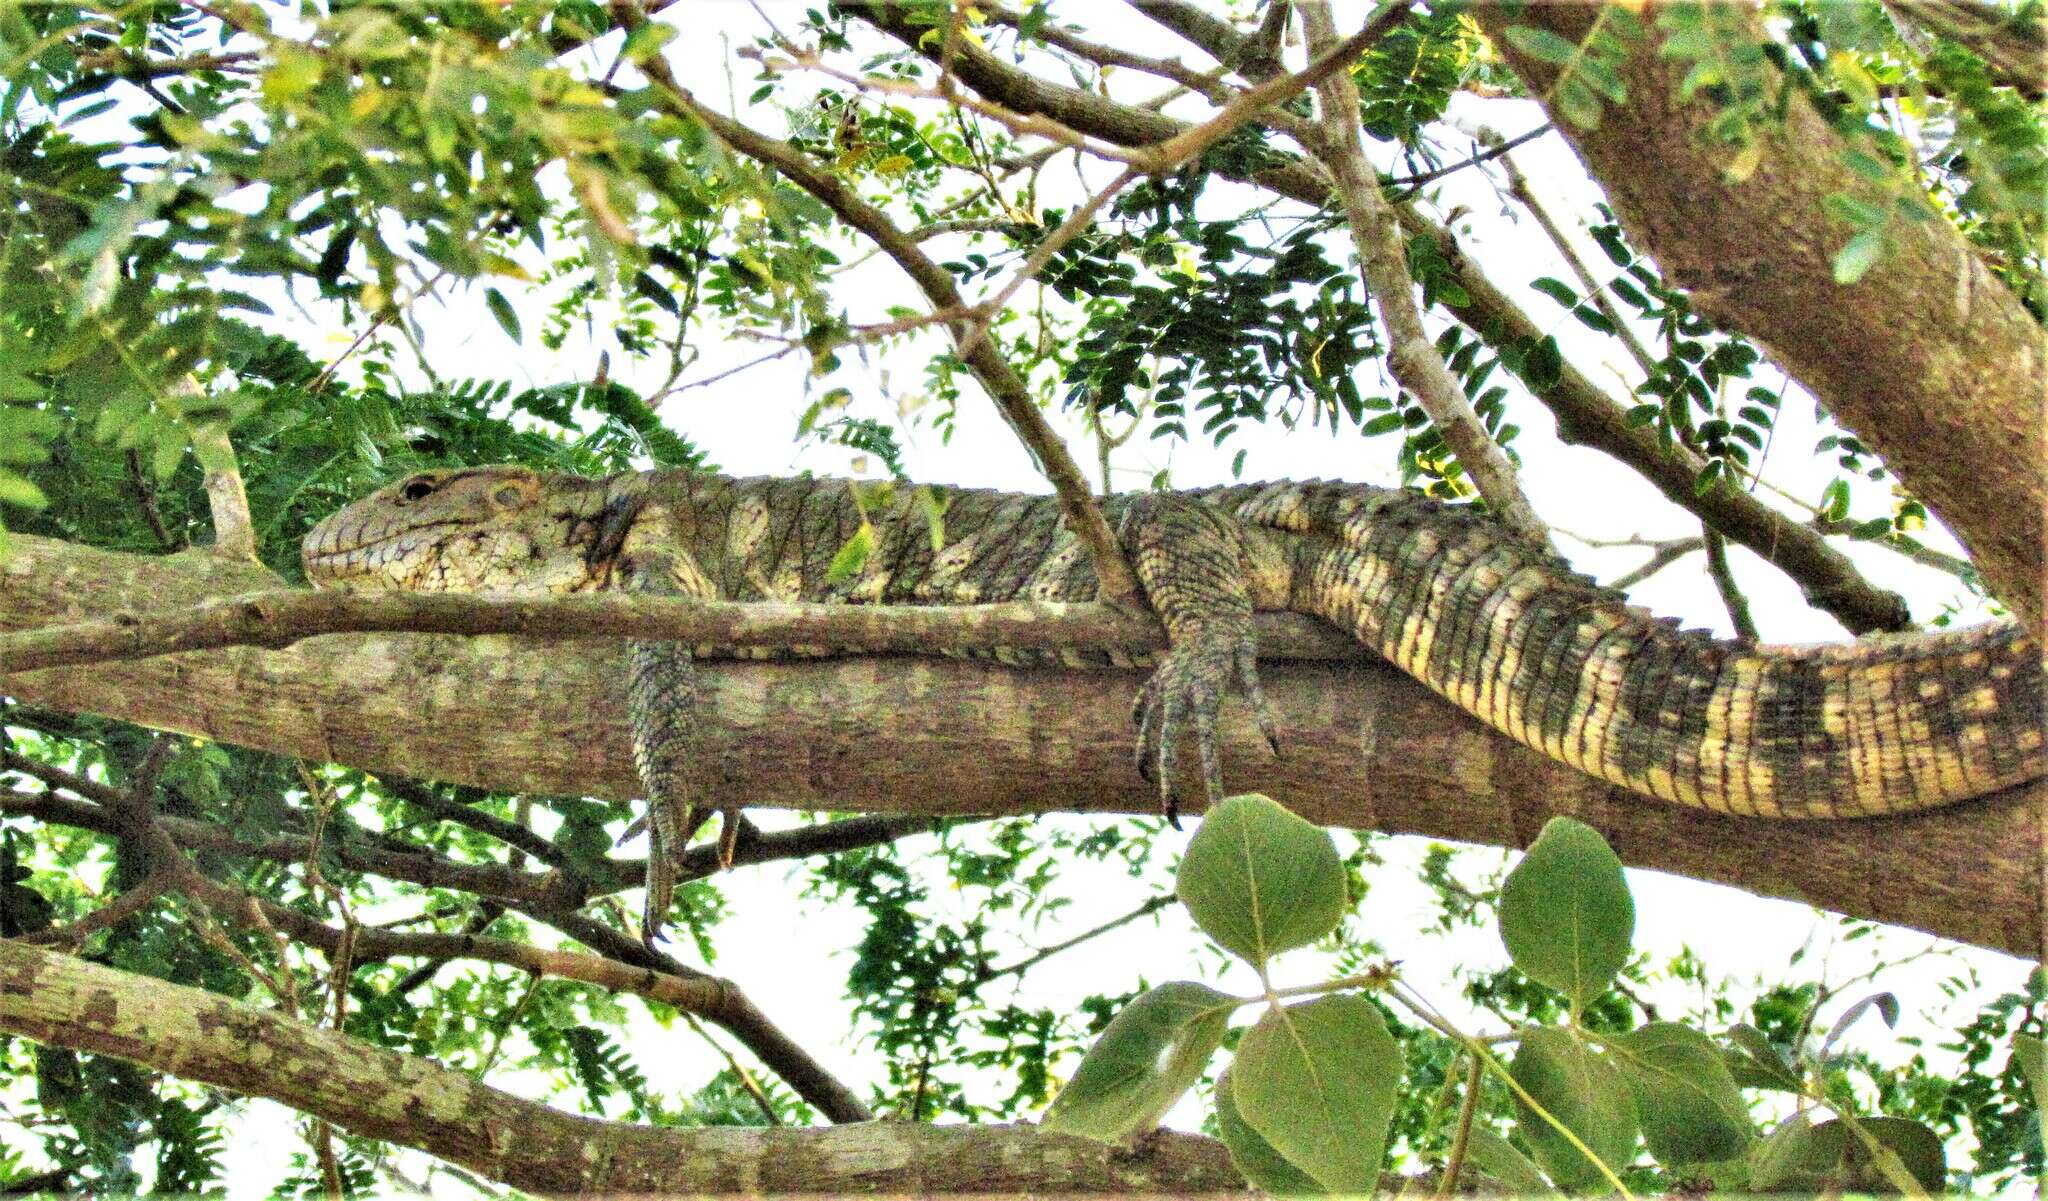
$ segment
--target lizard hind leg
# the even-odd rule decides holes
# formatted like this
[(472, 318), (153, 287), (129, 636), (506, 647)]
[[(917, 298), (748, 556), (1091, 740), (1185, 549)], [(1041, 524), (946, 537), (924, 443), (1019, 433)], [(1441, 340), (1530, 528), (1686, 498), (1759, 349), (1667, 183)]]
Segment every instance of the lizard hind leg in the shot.
[[(714, 811), (722, 820), (717, 862), (722, 869), (732, 864), (741, 825), (736, 804), (708, 807), (698, 804), (701, 781), (694, 769), (695, 715), (698, 699), (693, 657), (689, 647), (675, 642), (637, 640), (631, 643), (632, 663), (626, 696), (636, 768), (645, 794), (650, 843), (641, 936), (650, 947), (660, 938), (672, 901), (684, 847)], [(663, 557), (635, 555), (627, 561), (622, 582), (627, 591), (645, 595), (680, 595), (673, 565)]]
[(1206, 801), (1212, 807), (1224, 797), (1216, 728), (1221, 705), (1233, 682), (1242, 685), (1263, 735), (1278, 753), (1278, 729), (1258, 680), (1249, 575), (1253, 568), (1243, 530), (1227, 512), (1200, 500), (1160, 492), (1134, 498), (1124, 514), (1121, 537), (1150, 604), (1167, 628), (1170, 646), (1137, 697), (1132, 714), (1137, 727), (1136, 764), (1139, 774), (1159, 786), (1163, 814), (1178, 828), (1178, 808), (1173, 788), (1181, 743), (1191, 736), (1199, 756)]

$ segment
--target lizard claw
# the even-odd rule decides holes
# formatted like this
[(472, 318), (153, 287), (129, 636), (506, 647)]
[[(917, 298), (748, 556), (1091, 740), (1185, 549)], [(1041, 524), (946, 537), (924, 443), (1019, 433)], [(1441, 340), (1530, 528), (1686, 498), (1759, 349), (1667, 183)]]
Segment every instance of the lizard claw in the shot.
[(1235, 664), (1238, 677), (1259, 728), (1274, 755), (1278, 757), (1282, 751), (1277, 721), (1263, 692), (1257, 669), (1256, 650), (1256, 639), (1248, 635), (1239, 641), (1235, 649)]
[(651, 952), (660, 953), (659, 943), (665, 940), (663, 930), (672, 899), (675, 880), (675, 863), (665, 847), (659, 830), (650, 822), (648, 828), (650, 845), (646, 876), (646, 888), (641, 927), (641, 942)]
[(720, 835), (717, 847), (717, 861), (719, 870), (729, 870), (733, 866), (743, 823), (740, 806), (728, 803), (717, 809), (720, 820)]
[(1207, 805), (1213, 807), (1224, 797), (1216, 725), (1223, 698), (1233, 677), (1243, 682), (1269, 742), (1277, 746), (1277, 733), (1258, 684), (1249, 634), (1236, 638), (1206, 631), (1169, 649), (1141, 690), (1133, 709), (1139, 735), (1135, 753), (1139, 775), (1159, 786), (1162, 814), (1178, 830), (1178, 806), (1173, 787), (1180, 746), (1191, 731), (1200, 762)]

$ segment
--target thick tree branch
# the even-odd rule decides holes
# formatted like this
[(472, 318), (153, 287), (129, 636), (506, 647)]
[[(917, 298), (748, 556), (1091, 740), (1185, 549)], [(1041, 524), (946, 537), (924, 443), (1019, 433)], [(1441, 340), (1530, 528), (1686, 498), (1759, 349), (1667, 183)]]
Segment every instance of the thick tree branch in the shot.
[[(1726, 169), (1736, 151), (1707, 132), (1719, 109), (1706, 92), (1681, 102), (1677, 89), (1689, 63), (1659, 54), (1656, 22), (1618, 67), (1628, 103), (1606, 106), (1596, 130), (1558, 121), (1628, 230), (1709, 318), (1757, 340), (1841, 422), (1886, 458), (1887, 465), (1958, 534), (1992, 591), (2041, 632), (2044, 534), (2048, 497), (2042, 396), (2048, 393), (2048, 350), (2041, 327), (1947, 220), (1891, 222), (1882, 257), (1856, 284), (1837, 284), (1832, 261), (1851, 231), (1828, 211), (1831, 195), (1866, 196), (1875, 186), (1848, 166), (1846, 144), (1795, 90), (1780, 125), (1755, 131), (1756, 169), (1735, 180)], [(1554, 91), (1560, 69), (1525, 54), (1503, 35), (1510, 25), (1527, 22), (1576, 44), (1587, 35), (1598, 9), (1582, 5), (1484, 6), (1474, 13), (1533, 93)], [(1760, 22), (1750, 19), (1741, 36), (1767, 39)]]
[(867, 1123), (822, 1129), (654, 1128), (569, 1115), (477, 1082), (468, 1075), (196, 989), (117, 971), (12, 941), (0, 941), (0, 1028), (50, 1045), (115, 1056), (177, 1077), (272, 1099), (358, 1134), (418, 1149), (513, 1187), (544, 1195), (847, 1193), (1123, 1192), (1236, 1191), (1243, 1187), (1220, 1144), (1197, 1136), (1165, 1135), (1135, 1152), (1027, 1126), (932, 1127), (908, 1123)]
[[(463, 594), (351, 593), (280, 589), (185, 608), (0, 634), (0, 675), (36, 669), (145, 658), (169, 653), (241, 645), (280, 648), (324, 634), (386, 632), (519, 635), (553, 640), (590, 637), (666, 639), (722, 648), (828, 646), (852, 652), (932, 653), (1010, 648), (1052, 650), (1073, 645), (1113, 645), (1142, 652), (1166, 647), (1157, 623), (1104, 605), (1023, 602), (947, 607), (728, 602), (605, 594), (534, 598)], [(1363, 657), (1355, 647), (1316, 621), (1276, 615), (1260, 624), (1276, 657)]]
[[(1262, 674), (1289, 741), (1286, 756), (1274, 761), (1241, 705), (1228, 706), (1221, 728), (1226, 781), (1267, 792), (1319, 823), (1524, 846), (1551, 814), (1571, 813), (1603, 830), (1624, 860), (2025, 954), (2039, 947), (2043, 828), (2029, 798), (2048, 794), (2044, 782), (1918, 816), (1815, 824), (1726, 818), (1627, 795), (1493, 734), (1391, 669), (1370, 664), (1272, 663)], [(13, 696), (312, 759), (508, 791), (629, 797), (638, 792), (622, 715), (623, 645), (374, 635), (326, 638), (279, 652), (236, 649), (12, 676)], [(1131, 771), (1128, 702), (1138, 683), (1131, 673), (1027, 671), (923, 657), (806, 662), (703, 662), (701, 732), (708, 790), (762, 806), (917, 813), (1154, 812), (1157, 794)], [(0, 577), (0, 625), (71, 620), (140, 603), (178, 603), (247, 588), (256, 574), (207, 556), (132, 557), (18, 535)]]
[[(1849, 559), (1814, 531), (1740, 490), (1714, 489), (1704, 499), (1693, 495), (1698, 464), (1665, 452), (1652, 430), (1627, 427), (1624, 408), (1568, 362), (1557, 381), (1533, 392), (1555, 414), (1562, 439), (1607, 453), (1639, 472), (1671, 502), (1695, 513), (1791, 576), (1812, 604), (1834, 615), (1852, 632), (1899, 629), (1909, 623), (1904, 599), (1863, 579)], [(1045, 112), (1076, 129), (1127, 145), (1162, 141), (1187, 127), (1183, 122), (1082, 90), (1051, 83), (970, 44), (957, 50), (953, 67), (960, 82), (988, 98), (1020, 112)], [(1453, 315), (1495, 349), (1539, 341), (1544, 331), (1460, 250), (1451, 234), (1409, 206), (1398, 210), (1407, 237), (1431, 237), (1471, 300)], [(1309, 161), (1276, 153), (1247, 168), (1233, 162), (1217, 165), (1221, 173), (1319, 208), (1330, 203), (1330, 180)], [(1184, 4), (1141, 5), (1142, 12), (1196, 38), (1230, 39), (1196, 43), (1220, 61), (1236, 62), (1237, 36), (1229, 27)], [(915, 49), (920, 31), (895, 4), (859, 4), (857, 15)]]

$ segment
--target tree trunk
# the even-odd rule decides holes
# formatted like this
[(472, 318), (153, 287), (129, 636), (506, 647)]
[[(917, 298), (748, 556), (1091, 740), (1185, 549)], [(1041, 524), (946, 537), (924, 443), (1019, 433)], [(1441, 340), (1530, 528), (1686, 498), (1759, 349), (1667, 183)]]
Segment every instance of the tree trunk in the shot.
[(823, 1128), (661, 1128), (575, 1116), (504, 1092), (447, 1068), (208, 992), (99, 966), (62, 954), (0, 939), (0, 1028), (54, 1046), (110, 1055), (187, 1079), (273, 1099), (360, 1135), (418, 1149), (524, 1191), (548, 1195), (831, 1193), (1240, 1193), (1244, 1187), (1221, 1144), (1197, 1135), (1161, 1134), (1134, 1151), (1024, 1125), (945, 1126), (883, 1121)]
[[(1286, 734), (1284, 755), (1274, 760), (1241, 706), (1229, 706), (1223, 728), (1226, 779), (1235, 789), (1265, 791), (1315, 822), (1500, 845), (1525, 846), (1552, 814), (1572, 814), (1602, 830), (1624, 861), (2030, 956), (2040, 948), (2044, 781), (1950, 808), (1894, 818), (1808, 823), (1726, 817), (1637, 797), (1543, 758), (1473, 721), (1393, 669), (1376, 664), (1274, 663), (1261, 672)], [(13, 696), (309, 759), (513, 791), (622, 797), (637, 793), (622, 710), (625, 651), (619, 644), (410, 635), (319, 637), (283, 651), (229, 650), (21, 673), (7, 683)], [(1019, 670), (972, 662), (882, 656), (813, 661), (704, 663), (700, 732), (712, 791), (769, 807), (926, 813), (1154, 812), (1156, 797), (1131, 768), (1128, 706), (1139, 679), (1134, 673)], [(273, 586), (269, 575), (196, 553), (146, 559), (20, 535), (0, 572), (0, 627), (18, 628), (198, 602)]]
[[(1738, 180), (1728, 173), (1738, 151), (1705, 133), (1720, 107), (1703, 92), (1682, 103), (1676, 89), (1691, 64), (1658, 54), (1661, 37), (1650, 10), (1646, 37), (1620, 67), (1628, 102), (1604, 105), (1597, 129), (1581, 128), (1552, 107), (1552, 118), (1602, 187), (1627, 231), (1711, 319), (1760, 343), (1846, 427), (1858, 434), (1963, 541), (1991, 590), (2042, 634), (2044, 515), (2048, 505), (2043, 399), (2048, 383), (2043, 329), (1947, 220), (1893, 220), (1882, 258), (1858, 282), (1844, 286), (1833, 279), (1833, 258), (1853, 231), (1823, 204), (1837, 193), (1889, 206), (1891, 200), (1847, 166), (1844, 143), (1795, 88), (1781, 125), (1759, 122), (1755, 171)], [(1479, 5), (1474, 14), (1534, 95), (1549, 100), (1560, 68), (1524, 53), (1504, 32), (1516, 23), (1536, 26), (1579, 44), (1603, 11), (1596, 4)]]

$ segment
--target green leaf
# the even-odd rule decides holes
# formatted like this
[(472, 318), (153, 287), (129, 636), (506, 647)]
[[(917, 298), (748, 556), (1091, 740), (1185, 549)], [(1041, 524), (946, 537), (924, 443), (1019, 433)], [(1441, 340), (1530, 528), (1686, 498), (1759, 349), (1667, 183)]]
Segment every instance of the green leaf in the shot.
[(1217, 1079), (1215, 1090), (1217, 1127), (1221, 1140), (1229, 1151), (1232, 1162), (1254, 1187), (1275, 1197), (1320, 1195), (1328, 1192), (1311, 1177), (1296, 1167), (1245, 1122), (1235, 1100), (1231, 1069), (1226, 1069)]
[(1178, 871), (1176, 893), (1198, 925), (1219, 944), (1262, 970), (1272, 955), (1313, 942), (1335, 928), (1347, 904), (1345, 873), (1330, 835), (1262, 795), (1229, 797), (1206, 816), (1189, 844)]
[(1805, 1114), (1794, 1114), (1781, 1123), (1754, 1146), (1750, 1156), (1751, 1169), (1750, 1188), (1759, 1192), (1779, 1191), (1797, 1182), (1815, 1181), (1837, 1163), (1841, 1155), (1847, 1131), (1833, 1120), (1817, 1125)]
[(1732, 1159), (1745, 1151), (1752, 1132), (1746, 1106), (1720, 1053), (1704, 1034), (1675, 1022), (1654, 1022), (1615, 1038), (1611, 1044), (1636, 1105), (1644, 1137), (1652, 1154), (1668, 1167)]
[(1883, 207), (1844, 192), (1829, 193), (1822, 198), (1822, 205), (1831, 214), (1862, 230), (1879, 229), (1886, 223), (1886, 213)]
[(1830, 482), (1824, 490), (1819, 507), (1823, 516), (1830, 521), (1838, 521), (1846, 517), (1850, 500), (1848, 486), (1845, 480), (1839, 478)]
[(1370, 1195), (1377, 1187), (1388, 1126), (1395, 1107), (1403, 1063), (1401, 1052), (1375, 1006), (1363, 997), (1340, 993), (1297, 1005), (1271, 1008), (1241, 1041), (1232, 1068), (1234, 1097), (1244, 1121), (1285, 1158), (1330, 1191)]
[(0, 471), (0, 502), (24, 508), (39, 509), (48, 504), (46, 495), (32, 482), (12, 472)]
[(1859, 281), (1878, 260), (1884, 248), (1884, 237), (1879, 231), (1866, 229), (1852, 237), (1835, 256), (1833, 267), (1833, 278), (1838, 285), (1850, 285)]
[(2012, 1062), (2017, 1063), (2032, 1089), (2037, 1113), (2043, 1115), (2042, 1121), (2048, 1124), (2048, 1046), (2039, 1037), (2017, 1032), (2013, 1038)]
[(1556, 108), (1571, 124), (1589, 131), (1598, 129), (1602, 116), (1602, 106), (1600, 100), (1577, 73), (1560, 80), (1553, 97)]
[(1634, 922), (1633, 902), (1618, 859), (1602, 837), (1589, 826), (1568, 817), (1553, 817), (1504, 883), (1498, 918), (1503, 941), (1516, 966), (1535, 980), (1566, 994), (1578, 1010), (1604, 991), (1628, 958)]
[(1227, 995), (1195, 982), (1180, 981), (1160, 985), (1127, 1004), (1104, 1030), (1071, 1078), (1048, 1108), (1042, 1123), (1046, 1128), (1112, 1142), (1149, 1131), (1195, 1081), (1222, 1040), (1228, 1020), (1237, 1003)]
[(1580, 58), (1575, 69), (1575, 77), (1580, 78), (1607, 100), (1617, 106), (1627, 104), (1628, 96), (1626, 85), (1604, 58), (1596, 55), (1585, 55)]
[(635, 292), (672, 315), (681, 315), (681, 305), (672, 292), (661, 284), (645, 270), (636, 273), (632, 281)]
[(1547, 29), (1525, 25), (1510, 25), (1504, 30), (1505, 38), (1512, 46), (1537, 59), (1559, 66), (1570, 64), (1581, 53), (1575, 43)]
[(1751, 1025), (1738, 1023), (1727, 1030), (1727, 1037), (1738, 1047), (1727, 1052), (1726, 1062), (1738, 1086), (1797, 1092), (1802, 1088), (1800, 1079), (1787, 1060), (1762, 1031)]
[(1568, 308), (1575, 306), (1578, 302), (1578, 295), (1571, 287), (1561, 281), (1551, 277), (1539, 277), (1531, 282), (1530, 286), (1556, 301), (1561, 305)]
[(1404, 420), (1399, 412), (1382, 414), (1363, 424), (1361, 434), (1368, 437), (1384, 434), (1401, 428)]
[(509, 338), (518, 344), (522, 338), (521, 327), (516, 313), (512, 305), (499, 289), (493, 287), (485, 289), (485, 302), (491, 314)]
[(662, 48), (680, 32), (676, 27), (650, 21), (643, 24), (629, 35), (622, 49), (623, 56), (635, 63), (642, 63), (658, 54)]
[[(1638, 1119), (1628, 1087), (1614, 1061), (1584, 1045), (1568, 1029), (1545, 1027), (1524, 1031), (1509, 1072), (1529, 1095), (1618, 1175), (1632, 1161), (1637, 1141)], [(1553, 1125), (1516, 1096), (1517, 1129), (1552, 1179), (1567, 1191), (1578, 1191), (1602, 1185), (1607, 1177)]]
[(1468, 1133), (1467, 1152), (1468, 1162), (1504, 1186), (1510, 1196), (1537, 1196), (1556, 1195), (1556, 1191), (1531, 1160), (1504, 1138), (1490, 1129), (1475, 1124)]
[(1946, 1162), (1939, 1135), (1920, 1122), (1894, 1117), (1858, 1117), (1851, 1122), (1836, 1118), (1816, 1123), (1804, 1115), (1793, 1115), (1757, 1144), (1751, 1156), (1751, 1189), (1758, 1191), (1852, 1191), (1899, 1195), (1898, 1181), (1876, 1162), (1880, 1156), (1891, 1158), (1929, 1194), (1942, 1195), (1946, 1185)]
[(157, 439), (151, 458), (151, 469), (154, 478), (160, 481), (168, 480), (180, 463), (188, 444), (185, 438), (172, 435), (169, 430)]
[(1872, 1150), (1864, 1135), (1897, 1158), (1906, 1171), (1928, 1194), (1941, 1195), (1946, 1191), (1946, 1162), (1941, 1138), (1924, 1123), (1900, 1117), (1878, 1116), (1855, 1118), (1844, 1147), (1843, 1162), (1850, 1175), (1849, 1188), (1896, 1196), (1900, 1191), (1894, 1177), (1878, 1167), (1878, 1152)]
[(829, 565), (826, 574), (826, 583), (831, 584), (845, 583), (859, 572), (875, 549), (876, 541), (875, 531), (870, 523), (864, 520), (856, 531), (838, 551)]

